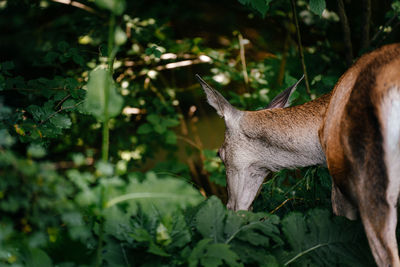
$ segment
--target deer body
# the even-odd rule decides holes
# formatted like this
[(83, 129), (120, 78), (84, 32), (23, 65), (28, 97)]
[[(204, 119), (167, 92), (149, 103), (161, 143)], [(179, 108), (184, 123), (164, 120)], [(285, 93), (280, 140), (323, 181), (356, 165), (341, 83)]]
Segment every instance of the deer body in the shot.
[(331, 93), (299, 106), (288, 107), (288, 98), (299, 82), (278, 95), (266, 109), (258, 111), (240, 111), (231, 106), (225, 98), (198, 77), (210, 103), (224, 119), (226, 124), (225, 139), (218, 153), (226, 166), (228, 197), (228, 208), (235, 210), (249, 209), (268, 172), (282, 169), (316, 165), (327, 165), (332, 178), (332, 206), (335, 214), (345, 216), (350, 219), (355, 219), (358, 213), (361, 217), (374, 258), (379, 266), (400, 267), (396, 238), (397, 204), (400, 188), (400, 44), (395, 44), (383, 47), (363, 56), (348, 70), (344, 73)]
[(321, 143), (326, 155), (328, 169), (333, 179), (332, 194), (332, 202), (334, 213), (354, 219), (358, 210), (363, 223), (370, 246), (378, 266), (400, 266), (396, 239), (397, 207), (400, 185), (400, 45), (396, 44), (383, 47), (362, 57), (344, 74), (335, 87), (325, 117), (323, 125), (319, 132)]

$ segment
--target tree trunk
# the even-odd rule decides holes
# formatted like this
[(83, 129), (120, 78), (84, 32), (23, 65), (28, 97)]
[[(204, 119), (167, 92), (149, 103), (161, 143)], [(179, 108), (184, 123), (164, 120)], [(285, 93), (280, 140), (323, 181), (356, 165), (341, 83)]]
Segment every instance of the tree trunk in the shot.
[(371, 0), (363, 0), (362, 3), (363, 3), (362, 12), (362, 23), (361, 42), (361, 50), (363, 51), (367, 50), (370, 44), (370, 29), (371, 9)]
[(341, 22), (343, 33), (344, 41), (346, 52), (346, 62), (349, 67), (352, 64), (353, 60), (353, 50), (352, 46), (350, 29), (348, 19), (345, 10), (343, 2), (343, 0), (339, 0), (337, 1), (338, 5), (338, 14)]

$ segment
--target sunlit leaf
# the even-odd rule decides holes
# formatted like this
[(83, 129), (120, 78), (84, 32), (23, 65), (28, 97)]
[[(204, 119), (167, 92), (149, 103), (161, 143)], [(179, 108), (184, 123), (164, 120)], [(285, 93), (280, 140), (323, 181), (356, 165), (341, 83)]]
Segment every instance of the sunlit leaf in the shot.
[(98, 6), (102, 8), (107, 9), (116, 15), (121, 15), (125, 9), (125, 5), (126, 6), (125, 0), (95, 0), (95, 2)]
[(40, 145), (36, 144), (32, 144), (28, 147), (27, 154), (30, 156), (34, 158), (41, 158), (45, 156), (46, 154), (46, 150)]
[(178, 208), (182, 208), (199, 203), (202, 198), (198, 191), (194, 189), (191, 185), (182, 180), (175, 178), (159, 178), (152, 172), (146, 174), (146, 179), (141, 183), (136, 179), (130, 179), (130, 182), (126, 189), (126, 193), (110, 199), (105, 206), (110, 207), (116, 204), (126, 202), (131, 206), (132, 212), (135, 212), (139, 204), (147, 211), (152, 212), (154, 207), (161, 211), (168, 212), (174, 211)]
[(7, 147), (12, 146), (15, 142), (15, 138), (12, 137), (7, 130), (3, 129), (0, 129), (0, 146), (5, 146)]
[(70, 127), (72, 123), (70, 117), (69, 119), (68, 115), (55, 114), (55, 115), (50, 118), (50, 122), (55, 126), (62, 129)]
[(126, 42), (127, 38), (126, 33), (119, 27), (118, 26), (115, 30), (114, 38), (115, 40), (115, 44), (119, 46), (123, 45)]
[[(107, 118), (115, 117), (120, 113), (122, 106), (123, 102), (123, 98), (117, 93), (114, 81), (106, 69), (99, 67), (89, 73), (89, 80), (87, 86), (87, 91), (85, 105), (86, 110), (96, 117), (98, 120), (103, 121)], [(105, 96), (108, 90), (108, 108), (106, 111)]]

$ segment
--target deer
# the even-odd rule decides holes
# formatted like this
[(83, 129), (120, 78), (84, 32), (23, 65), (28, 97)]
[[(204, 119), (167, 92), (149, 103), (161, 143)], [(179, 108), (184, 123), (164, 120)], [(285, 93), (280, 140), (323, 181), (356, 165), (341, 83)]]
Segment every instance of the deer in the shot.
[(397, 205), (400, 188), (400, 44), (390, 44), (382, 47), (360, 57), (340, 78), (331, 92), (302, 105), (290, 106), (289, 100), (300, 80), (276, 96), (266, 108), (258, 111), (242, 111), (232, 106), (223, 96), (204, 81), (200, 76), (196, 76), (207, 97), (208, 102), (225, 121), (225, 130), (224, 142), (219, 149), (218, 153), (226, 168), (228, 200), (227, 208), (235, 211), (250, 209), (267, 175), (285, 168), (290, 169), (315, 165), (327, 166), (332, 179), (331, 201), (333, 213), (354, 220), (360, 217), (364, 227), (371, 251), (378, 266), (400, 267), (396, 236), (397, 214)]

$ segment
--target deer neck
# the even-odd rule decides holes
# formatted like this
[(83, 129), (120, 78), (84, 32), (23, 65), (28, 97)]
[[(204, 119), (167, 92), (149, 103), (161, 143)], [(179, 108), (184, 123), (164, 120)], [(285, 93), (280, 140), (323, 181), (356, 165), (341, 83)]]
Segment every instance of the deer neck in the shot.
[(257, 154), (262, 162), (271, 165), (266, 167), (272, 171), (276, 171), (285, 168), (292, 168), (326, 164), (325, 156), (319, 139), (318, 132), (321, 127), (326, 109), (331, 95), (327, 94), (313, 101), (298, 106), (283, 108), (269, 109), (245, 113), (240, 121), (241, 132), (246, 136), (251, 143), (257, 143)]

